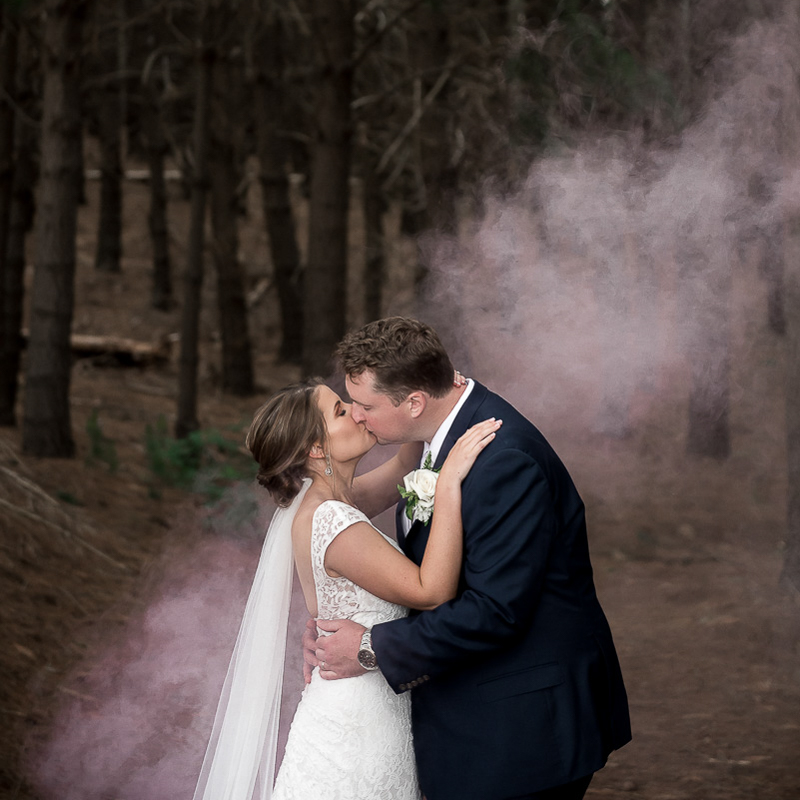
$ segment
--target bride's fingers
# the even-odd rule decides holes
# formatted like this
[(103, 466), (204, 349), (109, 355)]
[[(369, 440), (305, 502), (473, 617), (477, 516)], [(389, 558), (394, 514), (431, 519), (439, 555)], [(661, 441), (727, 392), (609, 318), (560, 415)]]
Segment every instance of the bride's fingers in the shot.
[(502, 420), (497, 420), (492, 418), (477, 424), (471, 428), (463, 437), (463, 442), (468, 445), (473, 445), (493, 435), (502, 426)]

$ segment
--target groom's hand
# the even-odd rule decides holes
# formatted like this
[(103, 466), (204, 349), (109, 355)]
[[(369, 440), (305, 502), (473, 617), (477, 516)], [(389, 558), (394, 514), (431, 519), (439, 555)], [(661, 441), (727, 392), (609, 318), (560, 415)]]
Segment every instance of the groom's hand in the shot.
[(321, 630), (332, 633), (317, 638), (315, 654), (320, 665), (320, 676), (325, 680), (353, 677), (363, 674), (366, 670), (359, 664), (357, 657), (365, 627), (350, 620), (317, 620), (317, 625)]

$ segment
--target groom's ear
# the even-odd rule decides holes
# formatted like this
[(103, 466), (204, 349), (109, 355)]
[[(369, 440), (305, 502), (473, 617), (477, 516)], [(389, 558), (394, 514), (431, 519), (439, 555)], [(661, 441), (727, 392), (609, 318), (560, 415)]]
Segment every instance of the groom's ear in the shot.
[(427, 405), (428, 398), (426, 394), (422, 392), (416, 391), (408, 395), (407, 399), (411, 416), (413, 419), (417, 419), (424, 411)]

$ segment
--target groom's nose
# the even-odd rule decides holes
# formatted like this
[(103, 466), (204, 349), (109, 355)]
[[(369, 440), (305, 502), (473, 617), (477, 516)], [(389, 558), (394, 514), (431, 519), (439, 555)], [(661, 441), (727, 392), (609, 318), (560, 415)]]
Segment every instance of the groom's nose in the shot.
[(351, 407), (351, 415), (353, 420), (358, 423), (365, 421), (366, 418), (364, 414), (362, 409), (357, 404), (353, 403)]

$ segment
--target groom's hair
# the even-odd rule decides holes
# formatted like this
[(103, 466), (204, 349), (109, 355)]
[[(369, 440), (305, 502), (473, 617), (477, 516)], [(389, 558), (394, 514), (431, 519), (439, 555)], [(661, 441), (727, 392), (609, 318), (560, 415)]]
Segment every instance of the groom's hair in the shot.
[(368, 323), (360, 329), (346, 335), (338, 347), (336, 354), (344, 373), (352, 378), (358, 377), (368, 370), (374, 374), (374, 390), (388, 395), (397, 406), (412, 392), (422, 390), (434, 397), (443, 397), (452, 388), (454, 372), (452, 363), (436, 332), (428, 325), (415, 319), (402, 317), (391, 317)]

